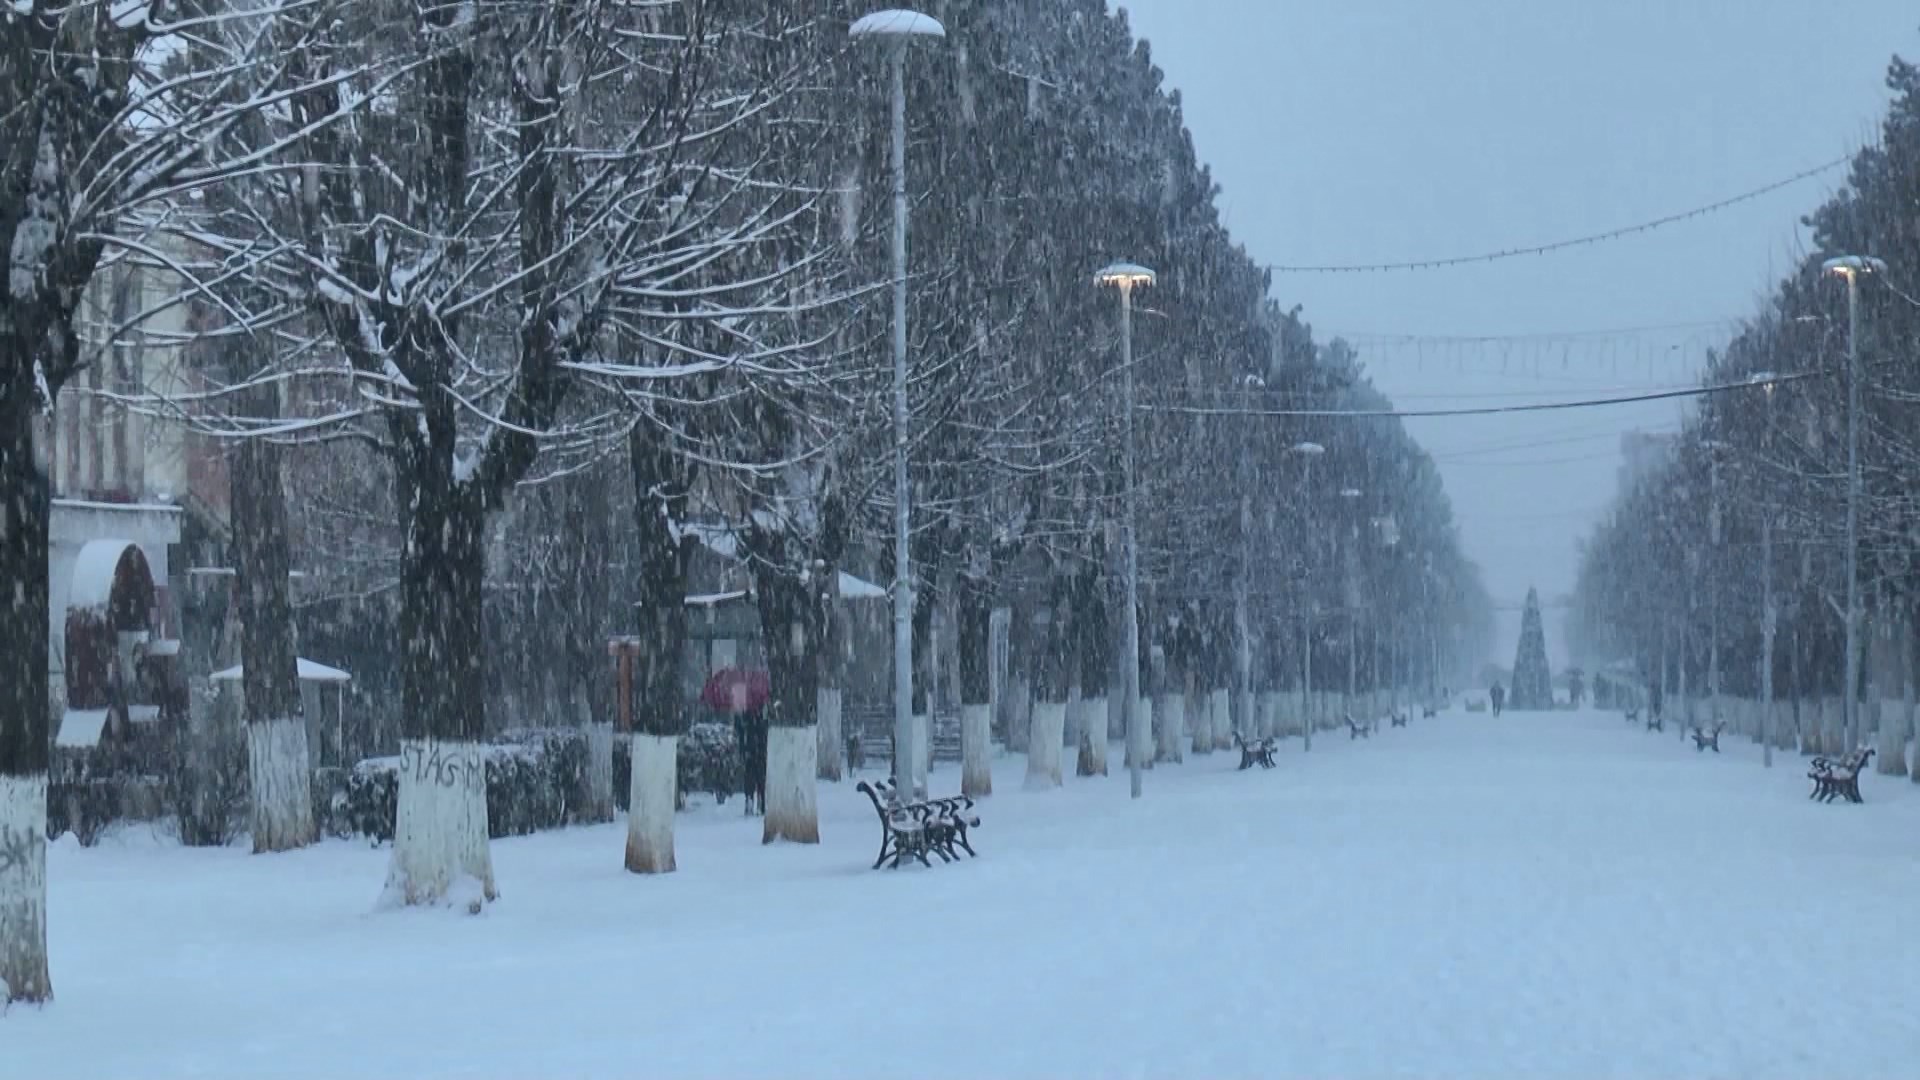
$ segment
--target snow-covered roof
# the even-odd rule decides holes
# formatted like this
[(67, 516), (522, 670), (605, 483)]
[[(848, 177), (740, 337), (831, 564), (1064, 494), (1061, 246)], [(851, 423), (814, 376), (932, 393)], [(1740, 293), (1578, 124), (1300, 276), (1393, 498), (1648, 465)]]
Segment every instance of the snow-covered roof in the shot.
[[(320, 683), (346, 683), (352, 680), (348, 672), (304, 658), (297, 658), (297, 676), (300, 681)], [(243, 665), (236, 666), (213, 673), (209, 678), (216, 682), (239, 682), (243, 675)]]
[(165, 503), (127, 503), (65, 498), (53, 498), (51, 504), (57, 507), (127, 513), (160, 513), (177, 515), (183, 513), (182, 508), (176, 505)]
[(687, 595), (684, 602), (686, 606), (695, 607), (710, 607), (732, 601), (746, 598), (748, 594), (745, 589), (719, 593)]
[(124, 539), (100, 539), (86, 542), (78, 552), (71, 573), (67, 602), (70, 607), (90, 607), (106, 605), (110, 598), (115, 572), (123, 555), (128, 548), (138, 549), (138, 545)]
[(83, 748), (98, 746), (108, 714), (108, 709), (89, 709), (85, 710), (67, 709), (63, 714), (55, 744), (62, 747)]
[[(691, 522), (683, 526), (686, 533), (693, 536), (712, 553), (722, 558), (737, 561), (741, 558), (738, 532), (729, 523)], [(839, 595), (844, 599), (869, 599), (884, 598), (890, 595), (885, 588), (841, 570), (838, 575)], [(744, 597), (746, 592), (708, 594), (687, 597), (686, 603), (691, 606), (708, 606)]]
[(905, 38), (921, 37), (928, 38), (943, 38), (945, 34), (943, 25), (935, 18), (918, 12), (902, 9), (887, 9), (868, 14), (852, 23), (849, 34), (856, 37)]
[(839, 592), (841, 597), (847, 599), (867, 599), (884, 598), (889, 595), (885, 588), (842, 571), (839, 574)]

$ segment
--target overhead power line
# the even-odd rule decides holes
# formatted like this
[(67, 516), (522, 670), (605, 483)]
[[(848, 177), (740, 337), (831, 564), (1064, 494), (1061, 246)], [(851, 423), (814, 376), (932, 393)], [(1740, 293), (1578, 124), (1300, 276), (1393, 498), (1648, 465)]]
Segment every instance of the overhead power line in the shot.
[[(1259, 409), (1140, 404), (1138, 411), (1213, 416), (1241, 416), (1315, 418), (1423, 418), (1486, 415), (1576, 409), (1705, 396), (1739, 390), (1758, 390), (1765, 384), (1752, 380), (1742, 380), (1736, 382), (1691, 388), (1630, 395), (1556, 402), (1541, 402), (1512, 405), (1419, 410)], [(1774, 385), (1786, 384), (1826, 376), (1824, 371), (1776, 376), (1766, 381)]]
[(1707, 215), (1747, 202), (1824, 173), (1851, 161), (1854, 155), (1850, 153), (1785, 178), (1719, 201), (1637, 224), (1580, 237), (1471, 255), (1385, 263), (1330, 265), (1296, 265), (1270, 264), (1265, 268), (1275, 273), (1304, 274), (1356, 273), (1427, 270), (1498, 261), (1525, 256), (1542, 255), (1571, 248), (1615, 240)]
[(1329, 340), (1337, 338), (1354, 345), (1484, 344), (1514, 342), (1534, 342), (1557, 343), (1565, 341), (1637, 337), (1679, 331), (1737, 326), (1744, 319), (1737, 317), (1602, 329), (1467, 335), (1463, 334), (1429, 334), (1406, 332), (1364, 332), (1330, 331), (1325, 333)]

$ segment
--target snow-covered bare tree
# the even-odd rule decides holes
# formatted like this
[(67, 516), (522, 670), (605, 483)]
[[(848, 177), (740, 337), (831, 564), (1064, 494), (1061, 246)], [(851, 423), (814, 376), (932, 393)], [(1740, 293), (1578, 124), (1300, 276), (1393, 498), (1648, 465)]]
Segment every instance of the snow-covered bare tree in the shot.
[[(155, 231), (171, 212), (235, 176), (252, 173), (307, 136), (329, 129), (354, 110), (338, 102), (307, 124), (239, 147), (229, 137), (313, 85), (296, 59), (341, 9), (325, 2), (263, 3), (241, 11), (179, 8), (167, 2), (31, 2), (0, 7), (0, 249), (7, 253), (7, 275), (0, 296), (0, 531), (0, 591), (10, 598), (0, 625), (0, 657), (8, 665), (0, 711), (0, 998), (33, 1001), (50, 997), (44, 940), (44, 827), (48, 742), (48, 528), (50, 500), (42, 419), (87, 357), (76, 317), (90, 282), (117, 259), (180, 270)], [(225, 41), (220, 49), (182, 50), (185, 42), (204, 38)], [(205, 290), (204, 278), (184, 287)]]
[[(496, 894), (488, 842), (482, 738), (488, 732), (483, 611), (489, 517), (506, 505), (545, 443), (580, 443), (596, 437), (591, 428), (558, 429), (562, 403), (575, 381), (638, 367), (624, 350), (649, 336), (649, 319), (720, 319), (725, 312), (674, 313), (661, 303), (692, 275), (779, 227), (755, 198), (757, 162), (731, 133), (765, 115), (792, 80), (732, 78), (729, 50), (765, 29), (768, 15), (717, 1), (570, 4), (530, 1), (414, 11), (359, 7), (296, 61), (332, 81), (328, 91), (298, 94), (268, 118), (292, 132), (312, 128), (348, 102), (367, 102), (361, 121), (313, 136), (305, 153), (259, 175), (258, 197), (192, 239), (226, 260), (266, 251), (264, 276), (284, 305), (318, 321), (334, 360), (312, 365), (306, 424), (346, 425), (385, 457), (400, 495), (399, 633), (403, 678), (399, 818), (386, 896), (394, 904), (454, 903), (474, 911)], [(584, 422), (622, 430), (606, 417)]]

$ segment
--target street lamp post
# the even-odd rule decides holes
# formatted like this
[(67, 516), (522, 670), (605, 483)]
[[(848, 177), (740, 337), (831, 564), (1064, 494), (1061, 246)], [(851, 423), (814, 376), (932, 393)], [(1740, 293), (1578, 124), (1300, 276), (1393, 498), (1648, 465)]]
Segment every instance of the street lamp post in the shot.
[[(1301, 612), (1303, 752), (1310, 752), (1313, 723), (1312, 708), (1312, 641), (1311, 626), (1314, 605), (1311, 596), (1311, 568), (1307, 566), (1300, 576), (1301, 594), (1299, 599)], [(1300, 505), (1310, 513), (1312, 505), (1309, 498), (1311, 468), (1313, 461), (1325, 453), (1325, 447), (1315, 442), (1303, 441), (1291, 447), (1289, 452), (1303, 459), (1302, 486)], [(1312, 545), (1312, 524), (1309, 518), (1306, 541)]]
[(1116, 287), (1120, 294), (1123, 393), (1125, 581), (1125, 607), (1123, 683), (1126, 734), (1128, 749), (1130, 797), (1138, 799), (1142, 794), (1143, 780), (1144, 736), (1139, 698), (1139, 642), (1138, 569), (1134, 431), (1135, 387), (1131, 333), (1132, 289), (1151, 286), (1156, 279), (1153, 271), (1137, 264), (1116, 263), (1096, 273), (1096, 284)]
[(1254, 473), (1253, 428), (1252, 414), (1256, 391), (1264, 389), (1265, 383), (1258, 375), (1248, 374), (1244, 382), (1246, 423), (1242, 426), (1247, 440), (1241, 457), (1240, 536), (1239, 562), (1234, 600), (1235, 640), (1235, 668), (1230, 717), (1235, 730), (1247, 738), (1252, 738), (1256, 711), (1252, 699), (1253, 636), (1250, 603), (1252, 572), (1253, 491), (1259, 485)]
[[(1762, 609), (1761, 614), (1762, 644), (1760, 666), (1760, 679), (1762, 702), (1761, 734), (1763, 746), (1763, 766), (1770, 769), (1773, 765), (1774, 709), (1773, 665), (1777, 618), (1773, 594), (1773, 556), (1772, 549), (1773, 509), (1769, 498), (1762, 511), (1761, 558)], [(1761, 383), (1765, 391), (1768, 409), (1767, 421), (1762, 433), (1763, 447), (1770, 447), (1772, 424), (1771, 406), (1774, 383), (1769, 379)]]
[[(1721, 689), (1719, 663), (1720, 627), (1720, 593), (1716, 571), (1710, 568), (1706, 576), (1709, 595), (1709, 658), (1708, 673), (1709, 721), (1717, 726), (1721, 716)], [(1701, 441), (1709, 456), (1709, 547), (1716, 555), (1722, 549), (1722, 511), (1720, 499), (1720, 452), (1728, 447), (1723, 441), (1709, 438)]]
[(923, 760), (912, 715), (912, 615), (914, 598), (910, 570), (910, 516), (908, 462), (907, 194), (905, 152), (906, 134), (905, 62), (911, 44), (944, 38), (944, 28), (935, 18), (912, 11), (893, 9), (874, 12), (855, 21), (848, 32), (857, 41), (874, 41), (887, 47), (891, 77), (891, 156), (894, 221), (892, 240), (893, 284), (893, 438), (895, 571), (892, 592), (894, 631), (894, 788), (903, 799), (916, 795), (918, 772), (912, 763)]
[[(1357, 694), (1358, 652), (1358, 624), (1360, 612), (1360, 593), (1358, 559), (1359, 555), (1360, 529), (1357, 515), (1350, 524), (1350, 539), (1343, 561), (1346, 571), (1346, 605), (1348, 612), (1348, 672), (1346, 706), (1350, 719)], [(1356, 506), (1363, 492), (1359, 488), (1347, 487), (1339, 492), (1341, 498)]]
[(1840, 275), (1846, 280), (1848, 304), (1847, 490), (1845, 571), (1847, 596), (1844, 638), (1845, 642), (1843, 708), (1842, 724), (1850, 749), (1858, 741), (1858, 630), (1860, 619), (1858, 579), (1858, 519), (1861, 490), (1858, 449), (1860, 361), (1859, 348), (1859, 277), (1863, 274), (1886, 272), (1886, 263), (1872, 256), (1848, 255), (1826, 260), (1822, 266), (1823, 273)]

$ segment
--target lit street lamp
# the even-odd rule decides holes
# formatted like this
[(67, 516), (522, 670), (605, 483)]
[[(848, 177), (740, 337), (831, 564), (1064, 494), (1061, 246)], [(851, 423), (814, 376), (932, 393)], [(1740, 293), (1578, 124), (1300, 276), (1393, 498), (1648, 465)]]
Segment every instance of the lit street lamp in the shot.
[(1847, 446), (1848, 468), (1845, 568), (1847, 594), (1845, 636), (1843, 729), (1851, 746), (1858, 738), (1858, 670), (1857, 639), (1860, 614), (1858, 583), (1858, 517), (1861, 488), (1858, 454), (1860, 360), (1859, 351), (1859, 277), (1864, 274), (1884, 273), (1887, 268), (1883, 260), (1870, 256), (1849, 255), (1828, 259), (1822, 265), (1822, 272), (1844, 277), (1847, 287), (1849, 328), (1848, 357)]
[(910, 518), (908, 469), (907, 284), (907, 239), (905, 61), (911, 43), (944, 38), (944, 28), (936, 19), (913, 11), (894, 9), (870, 13), (851, 24), (850, 35), (857, 41), (871, 41), (886, 45), (890, 60), (892, 137), (891, 150), (894, 214), (892, 249), (894, 297), (893, 330), (894, 392), (893, 397), (895, 520), (895, 572), (892, 591), (894, 626), (894, 788), (904, 800), (917, 794), (915, 762), (923, 760), (912, 715), (912, 622), (913, 600), (909, 552)]
[(1151, 287), (1157, 278), (1152, 270), (1136, 264), (1118, 262), (1096, 273), (1096, 285), (1117, 287), (1120, 295), (1123, 390), (1125, 582), (1125, 616), (1122, 675), (1131, 798), (1141, 797), (1143, 781), (1143, 758), (1147, 752), (1139, 699), (1138, 558), (1137, 552), (1134, 423), (1135, 395), (1131, 333), (1132, 293), (1136, 287)]

